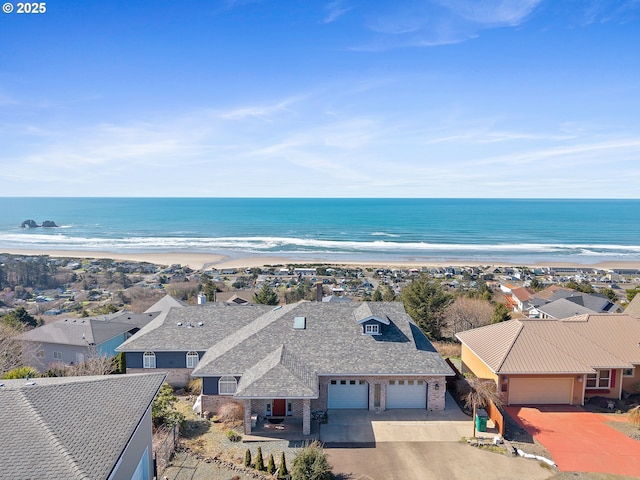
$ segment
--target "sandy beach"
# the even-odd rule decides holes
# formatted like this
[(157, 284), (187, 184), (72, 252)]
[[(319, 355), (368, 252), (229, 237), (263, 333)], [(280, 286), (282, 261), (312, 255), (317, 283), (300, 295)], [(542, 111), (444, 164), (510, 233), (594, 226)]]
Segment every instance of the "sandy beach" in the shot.
[[(46, 255), (59, 258), (71, 258), (108, 259), (128, 261), (145, 262), (161, 265), (179, 264), (197, 270), (229, 268), (241, 268), (260, 267), (268, 265), (307, 264), (343, 265), (369, 267), (409, 268), (426, 266), (433, 267), (458, 266), (517, 266), (512, 264), (491, 262), (483, 262), (475, 260), (463, 261), (432, 261), (428, 259), (407, 261), (363, 261), (359, 260), (349, 261), (341, 260), (337, 261), (325, 258), (307, 259), (298, 259), (294, 257), (240, 256), (232, 258), (223, 254), (190, 252), (124, 253), (101, 251), (57, 250), (3, 249), (0, 253), (19, 255)], [(524, 266), (533, 267), (557, 267), (611, 270), (609, 269), (640, 269), (640, 261), (606, 261), (589, 264), (565, 262), (542, 262)]]

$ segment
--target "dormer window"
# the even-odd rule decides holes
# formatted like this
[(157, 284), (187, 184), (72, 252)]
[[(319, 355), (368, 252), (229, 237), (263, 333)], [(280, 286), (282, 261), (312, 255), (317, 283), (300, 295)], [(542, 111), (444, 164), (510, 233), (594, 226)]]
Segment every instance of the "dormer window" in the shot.
[(380, 325), (376, 323), (368, 323), (370, 324), (365, 324), (365, 332), (363, 333), (370, 335), (379, 335), (380, 333)]

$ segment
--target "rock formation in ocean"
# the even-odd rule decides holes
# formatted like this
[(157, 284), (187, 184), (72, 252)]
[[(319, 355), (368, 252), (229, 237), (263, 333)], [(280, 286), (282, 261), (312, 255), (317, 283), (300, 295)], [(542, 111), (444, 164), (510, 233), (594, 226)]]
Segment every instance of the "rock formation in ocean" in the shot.
[(58, 226), (54, 221), (46, 220), (42, 223), (42, 227), (49, 228), (58, 227)]
[(30, 219), (29, 219), (22, 222), (21, 227), (24, 228), (36, 228), (40, 226), (34, 221), (35, 220)]

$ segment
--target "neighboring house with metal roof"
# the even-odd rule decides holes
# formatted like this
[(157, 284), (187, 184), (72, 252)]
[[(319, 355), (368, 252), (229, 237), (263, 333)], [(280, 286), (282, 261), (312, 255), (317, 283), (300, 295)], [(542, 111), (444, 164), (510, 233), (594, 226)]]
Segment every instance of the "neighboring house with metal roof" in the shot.
[(157, 313), (134, 314), (130, 312), (122, 311), (113, 314), (81, 318), (64, 318), (44, 325), (28, 331), (19, 336), (22, 340), (35, 346), (37, 365), (32, 365), (40, 370), (46, 370), (51, 364), (62, 363), (69, 365), (80, 363), (92, 355), (111, 356), (116, 355), (115, 348), (158, 315)]
[(640, 319), (624, 314), (590, 314), (574, 316), (560, 320), (543, 320), (531, 319), (513, 320), (462, 332), (455, 334), (462, 344), (462, 371), (475, 373), (476, 377), (490, 379), (494, 381), (506, 404), (573, 404), (582, 405), (589, 397), (598, 396), (620, 399), (623, 391), (633, 391), (633, 385), (640, 381)]
[(152, 424), (151, 405), (166, 376), (161, 373), (140, 375), (127, 375), (37, 378), (32, 380), (0, 380), (0, 423), (2, 427), (0, 438), (0, 477), (10, 479), (124, 479), (149, 480), (153, 478)]
[(637, 294), (633, 299), (626, 307), (624, 311), (624, 313), (640, 319), (640, 294)]
[(445, 409), (446, 376), (452, 376), (453, 372), (398, 302), (344, 303), (301, 302), (282, 306), (211, 304), (171, 309), (162, 321), (156, 319), (117, 349), (126, 352), (127, 372), (138, 372), (159, 369), (169, 372), (170, 384), (183, 385), (192, 377), (203, 378), (202, 411), (216, 412), (221, 405), (230, 401), (241, 401), (245, 407), (245, 432), (251, 432), (251, 415), (267, 417), (291, 416), (303, 419), (303, 433), (310, 434), (310, 411), (332, 409), (358, 409), (381, 410), (397, 408)]

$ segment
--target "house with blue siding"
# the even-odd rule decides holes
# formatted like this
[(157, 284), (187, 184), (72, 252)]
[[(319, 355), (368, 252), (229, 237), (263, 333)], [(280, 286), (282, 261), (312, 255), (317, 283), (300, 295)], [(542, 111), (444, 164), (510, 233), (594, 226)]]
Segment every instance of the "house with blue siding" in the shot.
[(398, 302), (365, 302), (333, 303), (305, 301), (276, 307), (264, 305), (215, 303), (193, 306), (174, 306), (165, 311), (116, 349), (126, 353), (127, 372), (167, 371), (167, 381), (174, 386), (184, 386), (193, 378), (202, 378), (202, 394), (200, 400), (202, 411), (215, 412), (225, 403), (234, 402), (244, 405), (246, 434), (251, 433), (256, 418), (291, 417), (301, 420), (304, 435), (310, 434), (311, 411), (333, 409), (362, 409), (376, 411), (391, 409), (443, 410), (445, 406), (446, 377), (454, 373)]
[(125, 311), (121, 311), (113, 314), (81, 318), (73, 317), (63, 318), (28, 331), (20, 335), (21, 340), (31, 345), (36, 352), (35, 367), (43, 371), (53, 364), (59, 364), (72, 365), (82, 363), (85, 359), (96, 355), (113, 357), (116, 353), (116, 348), (157, 316), (159, 312), (139, 314)]

